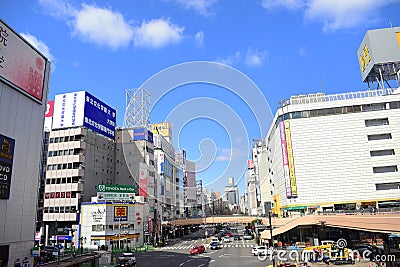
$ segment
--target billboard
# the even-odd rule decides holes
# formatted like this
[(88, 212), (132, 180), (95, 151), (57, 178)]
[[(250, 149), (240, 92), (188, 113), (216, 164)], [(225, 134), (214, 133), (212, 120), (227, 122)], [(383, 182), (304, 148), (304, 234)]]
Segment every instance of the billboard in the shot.
[(0, 154), (0, 199), (9, 199), (11, 181), (13, 162), (14, 152), (15, 140), (0, 134), (0, 143), (1, 147)]
[(290, 183), (291, 193), (292, 197), (297, 197), (297, 186), (295, 173), (293, 152), (291, 136), (290, 129), (290, 124), (288, 120), (287, 119), (284, 123), (285, 129), (286, 141), (287, 151), (287, 155), (289, 170)]
[(54, 100), (51, 100), (47, 102), (47, 106), (46, 110), (45, 117), (52, 117), (54, 112)]
[(136, 128), (134, 129), (133, 130), (133, 140), (136, 141), (141, 140), (145, 140), (146, 138), (146, 129), (144, 128)]
[(0, 19), (0, 79), (34, 100), (41, 103), (43, 95), (47, 59), (2, 21)]
[(121, 193), (131, 193), (136, 194), (138, 193), (138, 189), (136, 185), (126, 185), (108, 184), (99, 184), (97, 190), (97, 192), (102, 192)]
[(362, 79), (363, 82), (373, 82), (381, 79), (381, 77), (387, 80), (392, 80), (396, 78), (396, 72), (400, 67), (400, 27), (391, 27), (393, 28), (388, 28), (372, 30), (367, 31), (357, 51), (357, 55), (359, 62)]
[(116, 122), (116, 111), (112, 108), (89, 93), (85, 91), (76, 92), (57, 95), (55, 97), (53, 120), (53, 129), (60, 129), (80, 126), (84, 126), (92, 130), (109, 138), (114, 139)]
[(128, 206), (115, 206), (114, 209), (114, 221), (127, 221), (128, 219)]
[(139, 185), (140, 189), (139, 192), (139, 196), (144, 196), (142, 197), (147, 198), (148, 194), (147, 188), (148, 178), (148, 173), (147, 166), (146, 164), (141, 162), (140, 164), (139, 162), (139, 176), (140, 174), (139, 181)]
[(153, 133), (154, 134), (160, 134), (165, 137), (172, 137), (172, 131), (171, 124), (168, 122), (165, 122), (161, 123), (153, 124), (151, 125), (151, 129)]
[(289, 169), (288, 162), (288, 156), (286, 142), (286, 138), (284, 122), (282, 120), (279, 124), (280, 132), (281, 145), (283, 162), (284, 175), (286, 191), (286, 195), (288, 198), (292, 197), (292, 195), (290, 183)]

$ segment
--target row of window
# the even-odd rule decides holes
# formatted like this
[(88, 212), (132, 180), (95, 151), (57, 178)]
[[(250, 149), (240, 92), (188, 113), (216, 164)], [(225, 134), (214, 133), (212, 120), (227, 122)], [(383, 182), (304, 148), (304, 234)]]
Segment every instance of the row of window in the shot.
[(56, 206), (58, 207), (44, 207), (44, 213), (76, 213), (77, 209), (76, 210), (76, 206), (60, 206), (62, 207)]
[[(61, 184), (74, 183), (78, 183), (80, 179), (80, 177), (78, 176), (74, 177), (70, 177), (52, 178), (47, 178), (46, 180), (46, 184)], [(83, 179), (82, 182), (83, 184)]]
[(105, 226), (107, 225), (101, 224), (97, 224), (99, 225), (92, 225), (92, 231), (105, 231), (107, 227), (110, 230), (117, 230), (121, 229), (121, 231), (129, 230), (133, 230), (135, 229), (134, 224), (120, 224), (122, 225), (116, 224), (112, 224)]
[(278, 126), (280, 122), (289, 119), (293, 119), (314, 117), (331, 115), (346, 114), (351, 113), (366, 112), (379, 110), (400, 109), (400, 101), (394, 101), (387, 103), (377, 103), (361, 105), (357, 105), (341, 107), (330, 108), (310, 110), (290, 112), (282, 115), (278, 117), (275, 123), (275, 127), (279, 127)]
[(72, 169), (79, 169), (79, 168), (83, 169), (84, 167), (84, 165), (82, 163), (78, 162), (73, 162), (75, 163), (70, 163), (54, 164), (50, 164), (47, 166), (47, 170), (55, 170)]
[(76, 149), (70, 149), (54, 151), (49, 151), (48, 153), (48, 157), (64, 156), (71, 155), (78, 155), (83, 153), (83, 150), (78, 148)]
[(58, 143), (63, 142), (78, 141), (83, 140), (83, 135), (75, 135), (71, 136), (57, 137), (54, 137), (50, 138), (49, 143)]

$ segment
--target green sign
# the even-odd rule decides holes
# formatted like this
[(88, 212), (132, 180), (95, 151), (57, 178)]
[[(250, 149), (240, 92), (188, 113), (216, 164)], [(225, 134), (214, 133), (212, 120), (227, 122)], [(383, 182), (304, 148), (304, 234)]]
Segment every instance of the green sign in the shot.
[(150, 207), (150, 211), (151, 213), (154, 212), (154, 207)]
[(123, 185), (103, 184), (99, 184), (97, 190), (97, 192), (112, 193), (127, 193), (138, 194), (138, 189), (136, 185)]

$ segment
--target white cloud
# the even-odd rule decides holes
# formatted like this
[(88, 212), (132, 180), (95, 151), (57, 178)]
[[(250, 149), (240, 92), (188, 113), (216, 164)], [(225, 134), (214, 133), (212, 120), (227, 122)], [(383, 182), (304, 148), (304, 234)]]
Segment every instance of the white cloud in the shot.
[(261, 4), (265, 9), (270, 10), (278, 8), (285, 8), (291, 10), (302, 10), (306, 19), (310, 21), (317, 21), (323, 23), (323, 31), (332, 31), (357, 27), (366, 23), (374, 22), (379, 11), (382, 8), (396, 2), (400, 2), (399, 0), (338, 0), (334, 1), (330, 0), (262, 0)]
[(301, 56), (305, 56), (307, 54), (307, 50), (306, 47), (302, 46), (304, 47), (300, 47), (298, 50), (298, 54)]
[(28, 33), (21, 33), (21, 36), (25, 39), (34, 47), (44, 55), (52, 64), (52, 69), (54, 69), (55, 57), (51, 54), (50, 49), (45, 43), (40, 40), (39, 40), (34, 36)]
[(323, 24), (323, 31), (332, 31), (340, 29), (352, 28), (361, 25), (365, 22), (373, 20), (373, 15), (381, 8), (391, 3), (393, 1), (383, 0), (354, 0), (350, 1), (346, 0), (338, 0), (334, 1), (324, 0), (310, 0), (305, 13), (306, 18), (312, 21), (321, 21)]
[(251, 66), (252, 67), (257, 66), (261, 66), (267, 58), (268, 54), (268, 51), (258, 51), (257, 48), (254, 52), (250, 47), (247, 52), (245, 62), (247, 66)]
[(159, 48), (166, 45), (179, 43), (183, 39), (183, 35), (184, 27), (180, 27), (169, 22), (169, 20), (155, 19), (148, 22), (143, 21), (141, 26), (134, 29), (135, 34), (134, 41), (136, 46), (142, 47)]
[(214, 61), (227, 65), (232, 66), (238, 64), (241, 60), (241, 53), (239, 51), (235, 51), (237, 52), (233, 55), (226, 58), (218, 58)]
[(101, 45), (105, 45), (114, 50), (118, 49), (119, 47), (128, 46), (133, 37), (133, 28), (126, 22), (121, 14), (108, 9), (83, 4), (82, 8), (76, 15), (74, 24), (75, 28), (74, 34), (75, 33), (81, 36), (85, 40)]
[[(143, 47), (158, 48), (166, 45), (179, 43), (183, 38), (184, 27), (180, 27), (172, 24), (169, 20), (155, 19), (147, 22), (143, 21), (140, 27), (133, 27), (123, 16), (120, 12), (114, 11), (109, 8), (102, 8), (92, 5), (83, 4), (80, 9), (75, 8), (66, 1), (60, 0), (39, 0), (39, 2), (49, 14), (55, 17), (66, 21), (68, 25), (72, 28), (72, 33), (85, 41), (99, 45), (108, 47), (114, 50), (127, 46), (133, 41), (135, 46)], [(196, 35), (196, 40), (201, 37)]]
[(278, 8), (283, 8), (291, 10), (296, 10), (304, 6), (306, 1), (307, 0), (262, 0), (261, 4), (264, 8), (268, 10), (272, 10)]
[(201, 15), (206, 17), (211, 16), (215, 14), (214, 5), (217, 1), (218, 0), (174, 0), (175, 2), (181, 6), (186, 9), (192, 9), (194, 10)]
[(198, 31), (195, 35), (194, 37), (195, 39), (195, 43), (199, 46), (201, 46), (203, 44), (204, 40), (204, 33), (202, 31)]

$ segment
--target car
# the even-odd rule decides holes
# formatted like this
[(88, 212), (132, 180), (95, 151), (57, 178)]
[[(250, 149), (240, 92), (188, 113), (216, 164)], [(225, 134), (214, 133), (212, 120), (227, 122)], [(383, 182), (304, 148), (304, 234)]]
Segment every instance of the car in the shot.
[(244, 234), (243, 237), (244, 240), (252, 240), (253, 239), (252, 235), (248, 234)]
[(204, 245), (200, 244), (202, 245), (195, 245), (191, 247), (189, 252), (190, 252), (191, 255), (195, 254), (199, 254), (205, 252), (205, 248)]
[(358, 245), (354, 248), (353, 253), (355, 252), (361, 256), (361, 257), (366, 258), (372, 261), (379, 255), (382, 255), (384, 251), (378, 247), (367, 244), (362, 244)]
[(215, 237), (211, 239), (211, 243), (214, 242), (220, 243), (219, 242), (220, 239), (216, 237)]
[(217, 241), (218, 242), (213, 241), (215, 242), (211, 242), (210, 245), (211, 250), (213, 250), (216, 249), (214, 250), (221, 248), (221, 246), (219, 242)]
[(230, 242), (231, 241), (229, 236), (225, 236), (223, 240), (224, 244), (226, 242)]
[(239, 234), (235, 234), (234, 236), (234, 240), (241, 240), (241, 238)]
[(224, 235), (227, 236), (231, 237), (233, 235), (229, 232), (228, 232)]
[(271, 254), (271, 250), (268, 247), (264, 246), (256, 246), (252, 248), (252, 253), (254, 256), (263, 255), (267, 256)]
[(118, 260), (117, 266), (120, 267), (135, 267), (136, 265), (136, 258), (134, 254), (132, 253), (122, 253)]

